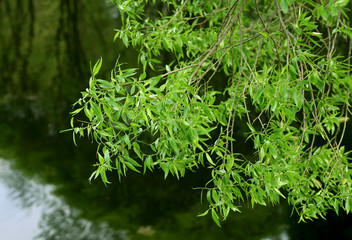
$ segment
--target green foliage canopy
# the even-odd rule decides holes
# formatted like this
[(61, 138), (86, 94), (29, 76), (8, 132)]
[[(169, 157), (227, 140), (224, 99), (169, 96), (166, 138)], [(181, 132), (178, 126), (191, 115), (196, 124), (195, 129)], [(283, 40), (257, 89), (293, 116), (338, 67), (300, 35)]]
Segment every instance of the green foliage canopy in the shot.
[[(71, 122), (74, 135), (87, 136), (95, 140), (99, 145), (97, 152), (99, 161), (90, 179), (100, 177), (104, 183), (108, 183), (106, 171), (116, 171), (119, 178), (131, 170), (138, 172), (161, 168), (167, 177), (170, 173), (178, 178), (184, 176), (186, 171), (205, 166), (211, 169), (211, 178), (203, 190), (210, 205), (208, 211), (219, 226), (231, 211), (238, 212), (242, 201), (249, 200), (253, 205), (258, 204), (278, 203), (284, 197), (303, 220), (323, 217), (329, 209), (351, 211), (352, 201), (352, 185), (350, 156), (342, 141), (349, 123), (352, 86), (351, 67), (352, 32), (350, 16), (352, 5), (349, 0), (327, 1), (294, 0), (256, 1), (238, 0), (187, 0), (177, 1), (113, 0), (119, 10), (122, 23), (121, 29), (116, 30), (115, 40), (120, 39), (124, 45), (138, 50), (139, 68), (129, 68), (119, 63), (114, 66), (109, 79), (99, 79), (98, 74), (102, 64), (102, 58), (92, 68), (89, 86), (76, 103)], [(244, 121), (246, 128), (241, 130), (253, 145), (253, 156), (246, 156), (235, 146), (236, 136), (233, 128)], [(87, 119), (77, 124), (74, 118), (83, 111)], [(221, 91), (216, 91), (216, 86), (224, 86)]]

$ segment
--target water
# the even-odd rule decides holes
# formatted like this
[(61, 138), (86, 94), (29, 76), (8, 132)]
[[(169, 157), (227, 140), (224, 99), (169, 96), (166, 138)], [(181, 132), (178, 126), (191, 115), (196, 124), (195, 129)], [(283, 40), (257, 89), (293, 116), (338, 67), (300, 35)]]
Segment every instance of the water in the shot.
[(39, 230), (38, 225), (41, 215), (40, 213), (42, 209), (37, 206), (31, 206), (30, 208), (26, 208), (18, 199), (18, 194), (14, 187), (19, 184), (25, 183), (32, 186), (32, 183), (25, 182), (20, 174), (12, 170), (8, 161), (0, 158), (0, 213), (1, 211), (0, 220), (1, 223), (0, 228), (0, 239), (31, 240), (38, 234)]
[(110, 228), (106, 222), (95, 224), (89, 221), (79, 218), (80, 211), (69, 206), (63, 199), (59, 198), (53, 194), (55, 186), (42, 184), (30, 179), (26, 178), (19, 172), (11, 168), (9, 161), (0, 158), (0, 184), (0, 223), (0, 239), (22, 240), (45, 239), (105, 239), (109, 240), (116, 239), (130, 239), (127, 235), (127, 231), (123, 230), (114, 230)]
[[(1, 206), (0, 239), (136, 239), (143, 239), (147, 237), (154, 239), (213, 239), (218, 236), (222, 239), (230, 238), (249, 239), (260, 239), (264, 237), (280, 235), (286, 224), (282, 224), (279, 208), (259, 208), (252, 210), (244, 208), (244, 213), (232, 216), (219, 228), (214, 224), (210, 216), (198, 218), (196, 216), (208, 206), (200, 204), (200, 193), (192, 189), (197, 186), (201, 186), (203, 181), (199, 174), (190, 174), (184, 179), (179, 180), (172, 178), (164, 180), (162, 172), (142, 176), (137, 174), (130, 174), (119, 184), (116, 178), (111, 185), (106, 187), (98, 180), (88, 184), (89, 169), (85, 171), (87, 156), (94, 155), (89, 149), (70, 147), (66, 145), (59, 146), (58, 142), (66, 140), (62, 135), (57, 134), (52, 141), (43, 141), (32, 136), (27, 140), (25, 134), (19, 133), (23, 137), (15, 143), (19, 147), (14, 148), (12, 143), (9, 151), (0, 151), (0, 155), (13, 155), (13, 158), (2, 158), (0, 162), (1, 169), (0, 176)], [(10, 147), (1, 141), (1, 147)], [(69, 170), (82, 168), (79, 172)], [(21, 150), (26, 152), (12, 154)], [(35, 131), (36, 127), (32, 122), (32, 127)], [(7, 137), (4, 133), (0, 139)], [(50, 159), (51, 164), (45, 164)], [(22, 129), (29, 129), (26, 125)], [(24, 146), (31, 146), (27, 150)], [(16, 136), (12, 131), (11, 136)]]

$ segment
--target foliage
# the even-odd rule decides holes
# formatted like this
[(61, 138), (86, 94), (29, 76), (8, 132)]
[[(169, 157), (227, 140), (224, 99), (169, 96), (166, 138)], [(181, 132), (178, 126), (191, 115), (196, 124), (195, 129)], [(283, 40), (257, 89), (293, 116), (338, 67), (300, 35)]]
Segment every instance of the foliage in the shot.
[[(116, 170), (118, 177), (125, 176), (128, 170), (144, 173), (157, 167), (163, 169), (166, 178), (170, 173), (178, 178), (185, 175), (186, 170), (193, 170), (203, 166), (211, 169), (211, 179), (203, 189), (210, 208), (203, 215), (210, 213), (217, 224), (226, 219), (230, 211), (239, 212), (240, 203), (248, 199), (254, 205), (277, 204), (282, 197), (298, 212), (302, 220), (323, 217), (329, 209), (351, 211), (352, 199), (352, 186), (350, 158), (343, 139), (349, 123), (352, 83), (350, 75), (351, 69), (352, 30), (350, 16), (352, 4), (347, 0), (317, 2), (308, 0), (253, 1), (241, 0), (224, 1), (192, 0), (175, 1), (113, 0), (121, 13), (122, 27), (116, 31), (115, 39), (120, 39), (124, 45), (138, 50), (139, 68), (129, 68), (118, 62), (112, 71), (110, 79), (99, 79), (98, 74), (102, 64), (102, 58), (92, 68), (89, 86), (76, 103), (71, 122), (74, 135), (87, 136), (95, 140), (99, 145), (97, 152), (99, 161), (90, 179), (101, 177), (104, 183), (109, 183), (105, 172)], [(248, 126), (240, 130), (253, 145), (253, 156), (244, 155), (242, 149), (236, 148), (235, 126)], [(84, 120), (77, 126), (74, 116), (83, 111), (88, 120)]]

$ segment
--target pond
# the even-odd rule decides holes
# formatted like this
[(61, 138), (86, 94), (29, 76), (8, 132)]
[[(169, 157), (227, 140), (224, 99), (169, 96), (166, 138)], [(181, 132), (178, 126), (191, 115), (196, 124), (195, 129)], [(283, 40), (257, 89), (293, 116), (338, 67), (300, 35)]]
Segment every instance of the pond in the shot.
[[(91, 166), (95, 159), (95, 147), (89, 142), (80, 141), (78, 147), (73, 147), (70, 135), (55, 134), (51, 136), (32, 133), (40, 132), (41, 124), (34, 121), (29, 122), (16, 120), (16, 131), (10, 123), (0, 125), (2, 134), (0, 138), (1, 147), (0, 156), (4, 156), (0, 162), (0, 183), (1, 201), (0, 210), (2, 214), (0, 225), (0, 239), (144, 239), (148, 237), (152, 239), (214, 239), (215, 237), (241, 239), (274, 239), (269, 237), (282, 235), (282, 239), (286, 239), (287, 221), (286, 210), (284, 206), (274, 207), (259, 207), (252, 209), (246, 205), (242, 209), (243, 213), (231, 216), (227, 222), (220, 228), (215, 225), (210, 217), (197, 217), (197, 215), (206, 209), (207, 205), (200, 203), (200, 191), (193, 190), (196, 187), (203, 186), (207, 172), (188, 173), (185, 178), (179, 180), (172, 178), (163, 179), (163, 173), (157, 171), (151, 174), (141, 175), (131, 173), (119, 183), (116, 176), (111, 175), (112, 184), (106, 187), (98, 180), (91, 183), (87, 180), (92, 170)], [(21, 237), (22, 232), (29, 232), (25, 238)], [(30, 238), (35, 236), (39, 238)]]
[[(243, 213), (233, 216), (220, 228), (215, 225), (210, 217), (195, 217), (208, 206), (200, 203), (200, 193), (192, 188), (202, 185), (205, 173), (190, 174), (180, 181), (171, 178), (164, 180), (161, 172), (143, 175), (131, 174), (120, 183), (116, 180), (106, 188), (100, 181), (89, 183), (87, 179), (91, 171), (87, 165), (89, 157), (94, 162), (94, 147), (89, 143), (83, 144), (90, 147), (86, 149), (80, 147), (76, 148), (71, 145), (70, 138), (59, 134), (50, 137), (39, 135), (33, 136), (28, 139), (23, 131), (27, 132), (30, 126), (34, 130), (40, 128), (32, 122), (29, 126), (25, 126), (16, 133), (9, 130), (10, 126), (0, 128), (3, 134), (1, 138), (1, 155), (9, 158), (0, 158), (0, 178), (1, 206), (0, 239), (144, 239), (149, 236), (153, 239), (213, 239), (219, 236), (223, 239), (230, 237), (241, 239), (271, 239), (271, 235), (281, 235), (283, 239), (288, 239), (285, 233), (287, 229), (287, 218), (281, 213), (286, 211), (284, 207), (259, 207), (253, 210), (243, 206)], [(19, 139), (13, 142), (8, 138)], [(66, 146), (59, 143), (66, 141)], [(22, 124), (19, 120), (16, 124)]]
[(205, 169), (200, 169), (193, 173), (188, 173), (180, 181), (170, 176), (166, 180), (160, 170), (142, 175), (131, 173), (119, 182), (115, 173), (108, 176), (112, 183), (105, 187), (99, 179), (91, 182), (87, 180), (94, 169), (92, 165), (96, 162), (95, 145), (88, 139), (77, 139), (77, 147), (73, 145), (71, 133), (58, 133), (69, 127), (71, 104), (80, 97), (80, 91), (86, 88), (88, 82), (90, 61), (95, 62), (101, 55), (104, 59), (102, 74), (109, 75), (108, 69), (113, 66), (117, 57), (127, 62), (135, 62), (135, 51), (123, 48), (118, 42), (112, 42), (114, 34), (113, 29), (118, 27), (117, 11), (110, 1), (24, 0), (2, 0), (0, 4), (0, 194), (0, 239), (68, 239), (168, 239), (240, 239), (244, 240), (297, 239), (328, 239), (329, 233), (338, 230), (348, 239), (352, 232), (349, 216), (329, 216), (327, 221), (319, 221), (308, 224), (297, 224), (297, 216), (290, 217), (292, 211), (283, 203), (278, 206), (256, 207), (252, 209), (249, 203), (241, 207), (242, 213), (231, 215), (221, 228), (216, 226), (210, 216), (196, 217), (208, 207), (197, 188), (203, 186), (209, 180), (209, 172)]

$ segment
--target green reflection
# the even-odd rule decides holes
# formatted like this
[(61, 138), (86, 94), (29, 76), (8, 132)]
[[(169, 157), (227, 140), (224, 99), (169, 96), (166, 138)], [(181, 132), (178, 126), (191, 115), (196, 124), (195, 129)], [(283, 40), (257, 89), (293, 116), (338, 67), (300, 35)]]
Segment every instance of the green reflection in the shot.
[(7, 118), (45, 119), (47, 131), (54, 133), (66, 127), (59, 119), (68, 112), (72, 101), (78, 97), (80, 89), (84, 88), (89, 75), (89, 62), (99, 58), (102, 52), (107, 63), (114, 64), (117, 55), (120, 50), (112, 40), (114, 32), (112, 30), (117, 27), (118, 22), (113, 14), (116, 10), (112, 7), (112, 3), (108, 1), (93, 1), (89, 2), (81, 0), (70, 1), (64, 0), (55, 0), (51, 1), (43, 0), (1, 0), (0, 5), (0, 91), (1, 99), (0, 120), (6, 113)]

